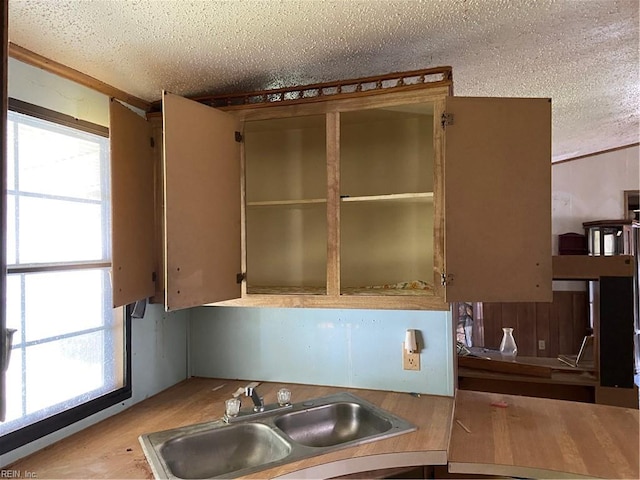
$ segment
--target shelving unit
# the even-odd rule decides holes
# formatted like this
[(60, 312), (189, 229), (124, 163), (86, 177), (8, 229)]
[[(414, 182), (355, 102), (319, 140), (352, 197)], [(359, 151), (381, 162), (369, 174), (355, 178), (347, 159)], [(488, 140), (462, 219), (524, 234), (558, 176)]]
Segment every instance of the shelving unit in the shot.
[(594, 331), (594, 357), (598, 382), (595, 391), (595, 402), (601, 403), (638, 408), (638, 388), (633, 386), (634, 324), (634, 291), (633, 284), (636, 265), (634, 255), (610, 255), (604, 256), (574, 255), (552, 257), (553, 280), (575, 280), (598, 281), (597, 295), (593, 299), (592, 311), (594, 315), (593, 327)]
[[(247, 294), (326, 294), (327, 275), (328, 224), (339, 221), (340, 295), (433, 295), (434, 272), (433, 267), (434, 180), (433, 161), (433, 103), (425, 102), (414, 104), (342, 112), (335, 116), (335, 128), (340, 128), (339, 141), (329, 144), (326, 137), (327, 117), (319, 115), (246, 121), (244, 130), (246, 173)], [(339, 160), (339, 177), (329, 182), (327, 160), (330, 149)], [(340, 200), (335, 211), (328, 211), (327, 191), (340, 190)]]

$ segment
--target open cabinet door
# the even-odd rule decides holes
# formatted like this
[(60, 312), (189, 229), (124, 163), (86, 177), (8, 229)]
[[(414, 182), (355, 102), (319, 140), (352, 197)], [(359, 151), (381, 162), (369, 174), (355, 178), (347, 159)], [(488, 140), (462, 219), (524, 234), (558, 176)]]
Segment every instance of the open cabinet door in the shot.
[(151, 128), (147, 120), (113, 99), (110, 103), (110, 137), (112, 194), (112, 274), (114, 308), (153, 296), (155, 291), (154, 270), (155, 258), (154, 245), (154, 174), (152, 138)]
[(445, 252), (446, 298), (447, 302), (462, 301), (511, 302), (521, 301), (548, 302), (552, 301), (551, 235), (551, 99), (482, 98), (448, 97), (446, 101), (446, 114), (443, 118), (445, 145), (444, 175), (445, 197)]
[(165, 209), (165, 306), (168, 311), (241, 297), (241, 291), (237, 276), (241, 271), (241, 207), (240, 144), (236, 139), (240, 121), (231, 115), (199, 103), (164, 92), (163, 98)]

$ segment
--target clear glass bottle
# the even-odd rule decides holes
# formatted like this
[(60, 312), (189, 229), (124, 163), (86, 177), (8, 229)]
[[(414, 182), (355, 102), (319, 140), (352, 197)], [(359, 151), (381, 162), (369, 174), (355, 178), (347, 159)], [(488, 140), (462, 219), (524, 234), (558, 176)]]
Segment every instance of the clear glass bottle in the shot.
[(515, 340), (513, 336), (513, 328), (507, 327), (502, 328), (503, 332), (503, 336), (500, 345), (500, 352), (503, 357), (510, 358), (514, 359), (517, 354), (517, 346)]

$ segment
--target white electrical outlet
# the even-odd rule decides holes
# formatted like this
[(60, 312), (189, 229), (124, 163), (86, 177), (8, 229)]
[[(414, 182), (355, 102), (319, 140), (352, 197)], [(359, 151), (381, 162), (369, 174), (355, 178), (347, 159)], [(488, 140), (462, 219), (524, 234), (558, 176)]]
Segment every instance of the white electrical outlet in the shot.
[(420, 353), (408, 353), (405, 347), (405, 343), (402, 344), (403, 360), (403, 370), (409, 370), (420, 371)]
[(546, 348), (546, 344), (545, 340), (538, 340), (538, 350), (545, 350)]

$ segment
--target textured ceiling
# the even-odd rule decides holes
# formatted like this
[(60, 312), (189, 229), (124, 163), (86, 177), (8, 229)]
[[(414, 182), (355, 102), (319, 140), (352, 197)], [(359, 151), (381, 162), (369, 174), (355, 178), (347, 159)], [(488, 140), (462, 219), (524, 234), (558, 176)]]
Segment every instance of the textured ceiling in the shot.
[(281, 0), (188, 1), (184, 0), (9, 0), (9, 37), (12, 42), (146, 100), (159, 100), (162, 88), (181, 95), (254, 90), (359, 77), (445, 65), (453, 66), (455, 95), (464, 96), (537, 96), (553, 98), (553, 157), (558, 160), (639, 142), (639, 0)]

